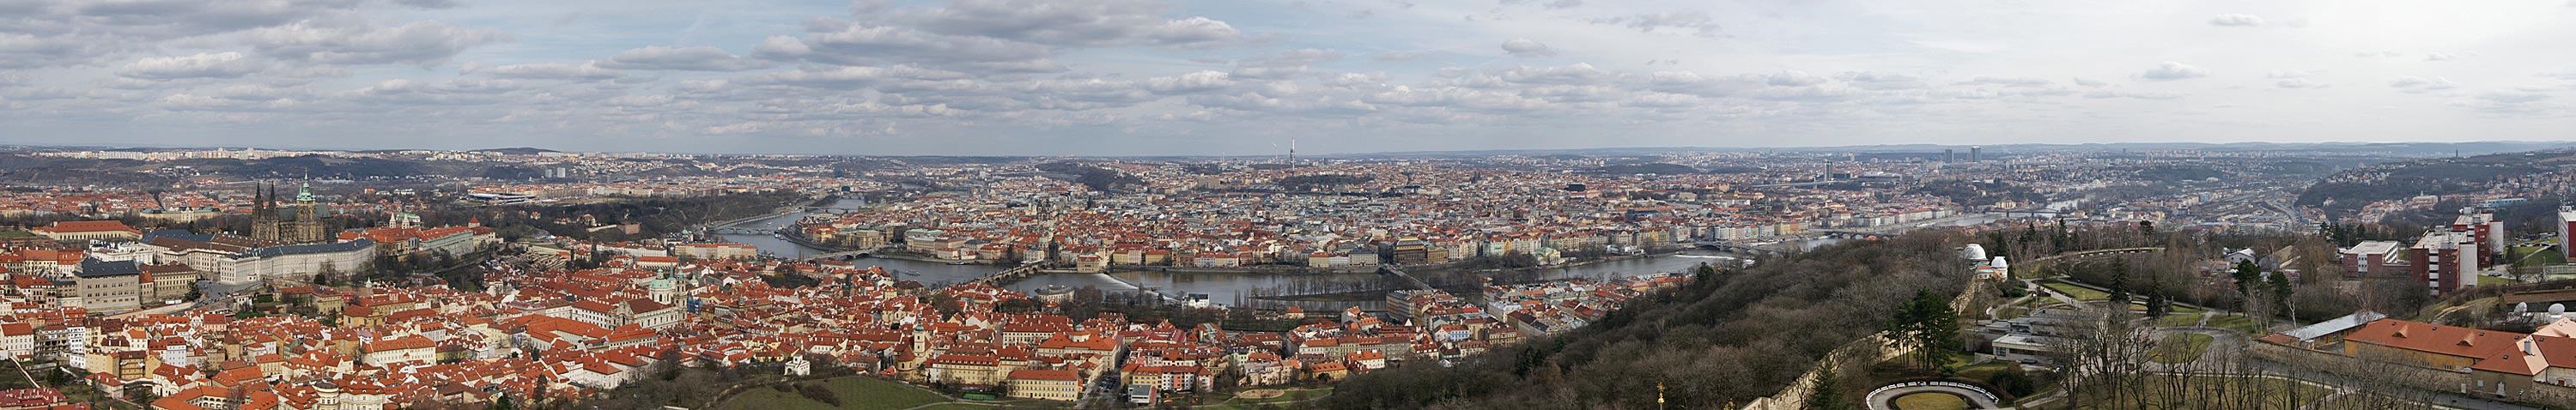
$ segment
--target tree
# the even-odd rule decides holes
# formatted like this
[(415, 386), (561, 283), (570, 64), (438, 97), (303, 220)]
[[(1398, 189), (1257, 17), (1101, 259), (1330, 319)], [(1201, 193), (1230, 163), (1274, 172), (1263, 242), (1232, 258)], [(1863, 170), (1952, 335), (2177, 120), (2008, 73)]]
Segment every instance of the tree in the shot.
[(1810, 392), (1804, 404), (1804, 409), (1815, 410), (1847, 410), (1845, 394), (1839, 383), (1837, 362), (1829, 358), (1819, 364), (1812, 379)]
[(1918, 290), (1916, 296), (1910, 299), (1898, 309), (1888, 329), (1895, 343), (1915, 349), (1917, 367), (1927, 370), (1939, 370), (1960, 347), (1956, 312), (1950, 308), (1947, 299), (1927, 291)]
[(2269, 279), (2268, 284), (2271, 291), (2272, 303), (2278, 311), (2289, 316), (2292, 322), (2296, 322), (2296, 311), (2290, 303), (2294, 287), (2286, 272), (2274, 272), (2267, 275)]
[(2129, 276), (2129, 270), (2124, 258), (2113, 258), (2110, 265), (2111, 277), (2108, 284), (2110, 305), (2114, 308), (2124, 308), (2132, 300), (2128, 282)]
[(2236, 265), (2231, 273), (2238, 296), (2240, 311), (2246, 304), (2251, 294), (2252, 285), (2261, 280), (2261, 268), (2250, 261), (2241, 261)]

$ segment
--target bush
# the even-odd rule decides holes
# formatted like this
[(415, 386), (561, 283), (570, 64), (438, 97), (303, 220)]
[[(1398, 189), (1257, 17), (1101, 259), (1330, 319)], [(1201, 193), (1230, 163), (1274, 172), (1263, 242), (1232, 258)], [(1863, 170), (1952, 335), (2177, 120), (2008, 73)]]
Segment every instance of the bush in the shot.
[(808, 399), (838, 407), (842, 404), (839, 398), (827, 389), (817, 384), (800, 384), (796, 387), (796, 391), (799, 395)]
[(2018, 366), (2013, 366), (2004, 371), (1995, 373), (1986, 380), (1988, 384), (1996, 387), (2013, 396), (2020, 397), (2027, 396), (2037, 391), (2037, 384)]

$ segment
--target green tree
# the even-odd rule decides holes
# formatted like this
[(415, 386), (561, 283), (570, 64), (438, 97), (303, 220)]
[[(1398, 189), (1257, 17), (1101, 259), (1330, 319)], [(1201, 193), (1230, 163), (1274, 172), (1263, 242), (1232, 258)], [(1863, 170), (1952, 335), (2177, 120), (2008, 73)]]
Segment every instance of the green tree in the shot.
[(1961, 346), (1958, 334), (1958, 321), (1956, 312), (1951, 309), (1946, 299), (1930, 292), (1918, 290), (1918, 294), (1899, 307), (1888, 330), (1897, 344), (1914, 348), (1917, 367), (1927, 370), (1939, 370)]
[(1819, 364), (1811, 385), (1811, 389), (1803, 408), (1810, 410), (1845, 410), (1850, 408), (1847, 404), (1846, 394), (1841, 387), (1839, 382), (1837, 362), (1829, 358)]
[(2244, 261), (2237, 264), (2231, 273), (2238, 296), (2239, 310), (2244, 310), (2247, 300), (2251, 295), (2252, 286), (2261, 280), (2261, 268), (2250, 261)]
[(2267, 275), (2271, 299), (2274, 309), (2289, 317), (2292, 322), (2296, 322), (2296, 312), (2290, 303), (2294, 288), (2286, 272), (2273, 272)]
[(2121, 308), (2131, 301), (2131, 293), (2128, 281), (2130, 272), (2123, 258), (2113, 258), (2109, 268), (2111, 274), (2107, 286), (2109, 290), (2109, 303), (2115, 308)]

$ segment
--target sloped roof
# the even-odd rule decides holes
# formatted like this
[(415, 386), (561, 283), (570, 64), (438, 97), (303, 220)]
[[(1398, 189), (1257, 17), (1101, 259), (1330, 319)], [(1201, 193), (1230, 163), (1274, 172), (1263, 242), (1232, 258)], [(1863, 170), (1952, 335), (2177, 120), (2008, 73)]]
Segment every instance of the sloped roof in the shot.
[(130, 275), (139, 275), (142, 274), (133, 261), (105, 261), (92, 258), (93, 259), (83, 259), (75, 275), (82, 278), (87, 278)]
[(260, 248), (249, 253), (249, 256), (263, 258), (294, 255), (347, 252), (371, 248), (377, 245), (373, 240), (359, 239), (353, 241), (323, 244), (290, 245)]

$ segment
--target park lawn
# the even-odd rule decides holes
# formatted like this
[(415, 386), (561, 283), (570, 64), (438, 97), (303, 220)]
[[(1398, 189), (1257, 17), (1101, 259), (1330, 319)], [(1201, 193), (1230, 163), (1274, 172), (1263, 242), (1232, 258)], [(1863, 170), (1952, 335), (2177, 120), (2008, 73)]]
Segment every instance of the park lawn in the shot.
[(2157, 319), (2154, 326), (2163, 327), (2184, 327), (2197, 325), (2202, 315), (2198, 313), (2190, 314), (2169, 314)]
[(2108, 293), (2070, 284), (2052, 282), (2043, 285), (2052, 290), (2067, 295), (2080, 301), (2095, 301), (2108, 299), (2109, 295)]
[(2189, 362), (2197, 359), (2204, 353), (2214, 338), (2208, 335), (2192, 333), (2170, 335), (2149, 352), (2149, 359), (2161, 363), (2173, 364)]
[[(2251, 410), (2296, 410), (2329, 394), (2327, 389), (2283, 380), (2237, 377), (2205, 377), (2192, 380), (2180, 388), (2184, 390), (2210, 392), (2235, 392), (2260, 386), (2277, 391), (2287, 391), (2288, 394), (2264, 394), (2250, 395), (2261, 401), (2257, 403), (2239, 403), (2232, 393), (2215, 393), (2221, 397), (2204, 397), (2201, 402), (2165, 403), (2159, 398), (2151, 397), (2143, 401), (2120, 403), (2108, 403), (2094, 408), (2106, 409), (2151, 410), (2216, 408)], [(2217, 399), (2218, 403), (2207, 403), (2208, 399)], [(2154, 383), (2165, 383), (2160, 380)]]
[(0, 239), (12, 239), (37, 237), (37, 235), (27, 231), (21, 231), (12, 230), (8, 231), (0, 231)]
[(2006, 306), (1997, 309), (1996, 316), (1997, 320), (2012, 320), (2023, 316), (2030, 312), (2028, 308), (2016, 306)]
[(2207, 326), (2214, 327), (2238, 330), (2250, 334), (2263, 334), (2255, 326), (2251, 318), (2245, 316), (2233, 315), (2221, 315), (2209, 319)]
[(793, 392), (780, 392), (765, 386), (746, 389), (716, 406), (717, 409), (744, 410), (897, 410), (950, 401), (947, 397), (928, 390), (896, 382), (858, 376), (848, 376), (821, 381), (843, 404), (838, 407), (807, 399)]
[(2005, 372), (2019, 365), (2015, 363), (1999, 360), (1958, 368), (1956, 374), (1956, 378), (1972, 380), (1989, 380), (1996, 374)]
[(2185, 314), (2191, 314), (2196, 315), (2204, 312), (2203, 310), (2186, 306), (2172, 305), (2170, 313)]
[(1968, 403), (1957, 396), (1945, 393), (1915, 393), (1899, 397), (1894, 400), (1896, 409), (1901, 410), (1962, 410), (1968, 408)]
[(2544, 266), (2566, 263), (2565, 255), (2560, 252), (2543, 252), (2554, 250), (2555, 248), (2544, 246), (2529, 246), (2527, 247), (2514, 247), (2509, 249), (2508, 260), (2513, 261), (2513, 266)]
[(1001, 407), (992, 405), (965, 403), (948, 403), (919, 408), (921, 410), (986, 410), (997, 409)]
[[(1331, 387), (1316, 389), (1293, 389), (1287, 390), (1279, 397), (1260, 399), (1253, 399), (1233, 398), (1212, 406), (1201, 406), (1202, 408), (1217, 409), (1253, 409), (1263, 404), (1284, 403), (1303, 401), (1318, 398), (1330, 394)], [(1231, 396), (1233, 392), (1227, 392), (1227, 396)]]
[(2516, 283), (2509, 279), (2482, 275), (2477, 276), (2477, 286), (2496, 286)]

